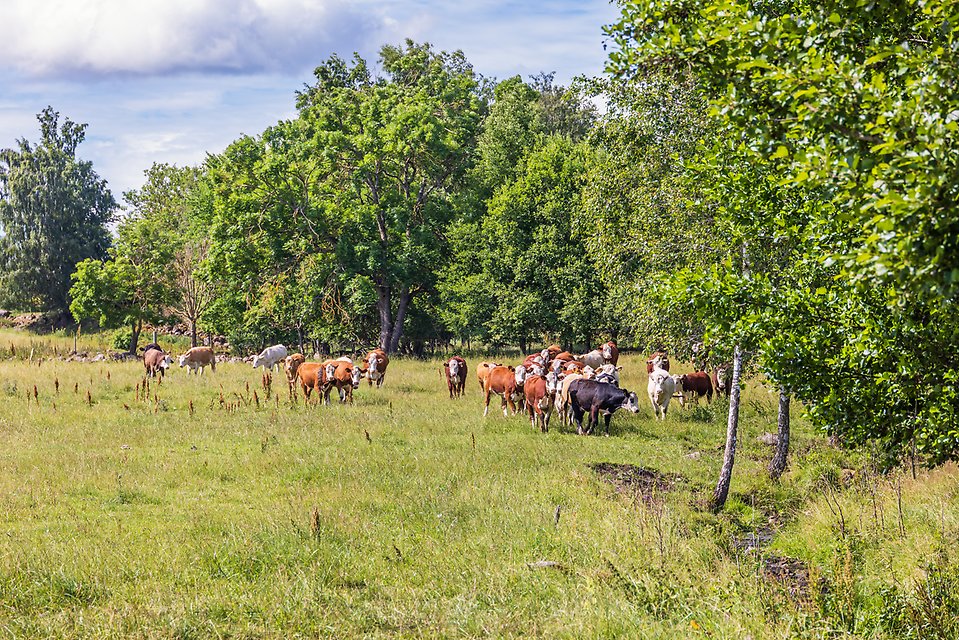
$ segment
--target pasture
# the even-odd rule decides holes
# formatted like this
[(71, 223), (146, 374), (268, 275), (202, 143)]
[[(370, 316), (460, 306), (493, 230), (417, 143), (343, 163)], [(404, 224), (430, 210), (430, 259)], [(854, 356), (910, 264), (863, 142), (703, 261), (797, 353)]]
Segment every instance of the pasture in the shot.
[[(959, 579), (953, 572), (958, 527), (959, 475), (951, 464), (931, 473), (877, 475), (864, 455), (844, 453), (810, 430), (795, 402), (790, 467), (780, 484), (770, 483), (764, 471), (773, 450), (756, 438), (775, 429), (777, 399), (753, 379), (747, 383), (731, 500), (718, 516), (701, 508), (719, 474), (725, 430), (725, 403), (671, 410), (667, 421), (657, 424), (645, 396), (646, 371), (640, 356), (625, 355), (622, 386), (640, 393), (642, 412), (615, 414), (610, 437), (581, 437), (554, 421), (547, 435), (534, 430), (525, 416), (505, 418), (495, 410), (485, 420), (472, 356), (465, 398), (449, 400), (439, 360), (394, 360), (382, 390), (362, 384), (353, 407), (291, 405), (282, 373), (274, 374), (270, 390), (249, 364), (219, 364), (216, 373), (193, 377), (176, 368), (144, 394), (142, 363), (28, 361), (21, 349), (0, 359), (0, 636), (97, 637), (753, 637), (896, 637), (915, 620), (944, 628)], [(599, 463), (638, 465), (658, 475), (648, 476), (623, 468), (605, 475), (590, 466)], [(920, 591), (938, 575), (935, 592), (925, 605)], [(5, 330), (0, 344), (24, 338)]]

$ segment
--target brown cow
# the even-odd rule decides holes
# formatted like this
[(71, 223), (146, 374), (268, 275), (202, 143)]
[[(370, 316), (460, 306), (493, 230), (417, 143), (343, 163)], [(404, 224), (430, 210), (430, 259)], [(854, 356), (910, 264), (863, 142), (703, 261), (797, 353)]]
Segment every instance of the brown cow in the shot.
[(618, 362), (619, 352), (615, 341), (611, 340), (601, 345), (598, 348), (601, 352), (606, 363), (616, 365)]
[(522, 383), (526, 381), (524, 376), (522, 380), (517, 380), (517, 370), (510, 366), (497, 366), (490, 371), (486, 379), (484, 389), (485, 400), (484, 417), (488, 414), (490, 396), (494, 393), (502, 397), (502, 409), (505, 416), (516, 413), (516, 403), (522, 396)]
[(165, 374), (165, 370), (169, 368), (172, 364), (172, 356), (159, 349), (151, 348), (145, 351), (143, 358), (145, 368), (147, 376), (155, 377), (158, 372), (162, 378)]
[(323, 363), (315, 362), (303, 362), (296, 369), (296, 378), (299, 382), (306, 400), (310, 399), (311, 393), (315, 388), (319, 397), (326, 383), (325, 374), (326, 372)]
[(564, 351), (560, 345), (556, 344), (552, 344), (547, 347), (546, 350), (548, 352), (550, 360), (555, 359), (558, 355)]
[(728, 398), (731, 388), (732, 383), (731, 366), (729, 363), (718, 366), (711, 375), (711, 382), (718, 396), (726, 395)]
[(296, 372), (299, 366), (305, 361), (305, 357), (299, 353), (295, 353), (286, 357), (284, 361), (284, 370), (288, 383), (290, 396), (292, 397), (296, 382)]
[(375, 380), (378, 389), (382, 386), (385, 380), (385, 375), (389, 360), (387, 355), (382, 349), (374, 349), (368, 353), (363, 362), (367, 365), (367, 377), (369, 385), (372, 386)]
[(554, 372), (549, 372), (546, 376), (532, 375), (525, 380), (524, 387), (524, 395), (527, 409), (531, 422), (531, 426), (535, 429), (538, 425), (542, 433), (548, 432), (548, 425), (558, 389), (560, 385), (558, 375)]
[(496, 367), (503, 366), (499, 363), (491, 362), (481, 362), (477, 368), (477, 376), (482, 393), (485, 389), (485, 382), (491, 370)]
[(179, 357), (179, 365), (181, 368), (185, 366), (189, 367), (188, 374), (192, 371), (198, 375), (203, 372), (205, 366), (209, 366), (214, 373), (216, 369), (215, 355), (211, 347), (193, 347), (184, 354)]
[(454, 356), (444, 363), (444, 370), (450, 396), (451, 399), (462, 396), (465, 391), (466, 380), (468, 371), (466, 362), (461, 356)]
[(693, 372), (695, 373), (684, 374), (678, 377), (677, 391), (681, 392), (681, 404), (685, 405), (685, 403), (690, 397), (697, 402), (699, 397), (705, 395), (708, 402), (711, 402), (713, 391), (713, 387), (709, 375), (704, 372)]
[(646, 361), (648, 374), (652, 373), (655, 367), (654, 362), (657, 358), (661, 358), (661, 368), (668, 372), (670, 367), (670, 363), (666, 352), (662, 351), (657, 351), (649, 355)]

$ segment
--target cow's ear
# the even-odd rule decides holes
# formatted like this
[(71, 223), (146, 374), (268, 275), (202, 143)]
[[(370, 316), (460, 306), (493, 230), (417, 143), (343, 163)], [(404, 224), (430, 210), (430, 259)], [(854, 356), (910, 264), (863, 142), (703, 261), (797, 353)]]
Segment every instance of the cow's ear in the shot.
[(623, 368), (623, 366), (620, 366), (616, 367), (616, 369), (617, 371), (621, 371)]

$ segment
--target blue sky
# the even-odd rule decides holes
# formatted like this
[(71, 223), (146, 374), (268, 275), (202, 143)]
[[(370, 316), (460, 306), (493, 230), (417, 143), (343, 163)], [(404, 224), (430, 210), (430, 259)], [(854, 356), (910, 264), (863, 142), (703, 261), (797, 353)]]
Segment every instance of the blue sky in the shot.
[(498, 78), (555, 71), (559, 82), (566, 83), (574, 76), (600, 74), (605, 60), (602, 26), (616, 18), (616, 8), (605, 0), (534, 2), (498, 0), (353, 0), (5, 0), (0, 26), (0, 148), (12, 147), (21, 136), (33, 142), (40, 138), (36, 114), (49, 105), (71, 120), (88, 124), (87, 137), (79, 152), (108, 182), (118, 201), (125, 190), (141, 186), (144, 171), (154, 162), (197, 164), (209, 152), (216, 153), (242, 134), (256, 134), (277, 121), (294, 115), (294, 92), (312, 80), (312, 69), (334, 51), (347, 58), (356, 50), (373, 62), (382, 43), (400, 43), (407, 37), (447, 50), (462, 49), (479, 73)]

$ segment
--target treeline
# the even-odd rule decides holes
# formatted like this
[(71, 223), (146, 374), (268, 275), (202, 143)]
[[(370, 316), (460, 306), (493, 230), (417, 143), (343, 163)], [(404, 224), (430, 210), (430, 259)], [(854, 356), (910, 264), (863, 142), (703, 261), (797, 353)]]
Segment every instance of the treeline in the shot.
[[(608, 75), (559, 88), (550, 75), (492, 83), (475, 72), (464, 56), (413, 43), (382, 49), (377, 76), (363, 59), (332, 57), (316, 68), (315, 82), (296, 95), (297, 117), (235, 142), (197, 168), (154, 167), (134, 194), (106, 261), (99, 254), (78, 265), (69, 298), (74, 315), (132, 327), (173, 314), (194, 328), (226, 334), (238, 350), (301, 340), (332, 348), (376, 344), (390, 351), (420, 353), (438, 341), (529, 349), (549, 341), (580, 349), (606, 337), (636, 348), (666, 348), (684, 358), (697, 346), (714, 363), (735, 358), (808, 406), (813, 421), (846, 443), (875, 443), (892, 460), (911, 454), (934, 464), (959, 453), (959, 311), (959, 219), (954, 210), (958, 182), (955, 1), (875, 3), (837, 13), (826, 3), (623, 1), (621, 20), (607, 28), (611, 46)], [(4, 229), (14, 201), (5, 189)]]

